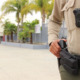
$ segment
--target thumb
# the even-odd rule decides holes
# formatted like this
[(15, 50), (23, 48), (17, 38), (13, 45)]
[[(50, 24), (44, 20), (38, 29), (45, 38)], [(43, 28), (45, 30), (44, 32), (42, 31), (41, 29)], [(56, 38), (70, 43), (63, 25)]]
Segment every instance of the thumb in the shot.
[(65, 40), (63, 41), (67, 42), (67, 39), (58, 39), (57, 42), (61, 41), (59, 40)]
[(60, 39), (63, 40), (66, 42), (67, 42), (67, 39)]

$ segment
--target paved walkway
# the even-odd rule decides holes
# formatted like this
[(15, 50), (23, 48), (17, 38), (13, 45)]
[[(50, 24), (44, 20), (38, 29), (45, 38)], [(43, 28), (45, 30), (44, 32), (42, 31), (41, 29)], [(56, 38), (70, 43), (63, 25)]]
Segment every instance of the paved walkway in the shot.
[(13, 47), (0, 45), (0, 80), (60, 80), (59, 72), (58, 71), (57, 60), (52, 53), (50, 53), (47, 49), (43, 50), (34, 50), (30, 49), (22, 48)]

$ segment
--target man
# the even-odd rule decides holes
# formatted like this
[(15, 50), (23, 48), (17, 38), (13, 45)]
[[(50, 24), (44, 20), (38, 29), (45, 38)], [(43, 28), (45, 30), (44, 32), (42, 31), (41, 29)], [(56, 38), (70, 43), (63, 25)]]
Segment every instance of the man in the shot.
[[(66, 39), (62, 39), (66, 42), (67, 41), (67, 46), (69, 53), (77, 55), (80, 55), (80, 29), (77, 25), (76, 27), (76, 21), (75, 16), (73, 11), (78, 8), (79, 10), (80, 6), (80, 0), (55, 0), (54, 3), (54, 8), (52, 12), (52, 13), (49, 18), (48, 31), (48, 43), (50, 47), (50, 52), (58, 58), (60, 58), (60, 53), (61, 49), (59, 45), (58, 46), (58, 42), (61, 40), (57, 37), (59, 36), (58, 34), (63, 20), (65, 20), (66, 26), (68, 31), (67, 36), (67, 40)], [(59, 68), (60, 70), (61, 80), (80, 80), (80, 74), (75, 76), (67, 72), (61, 64)]]

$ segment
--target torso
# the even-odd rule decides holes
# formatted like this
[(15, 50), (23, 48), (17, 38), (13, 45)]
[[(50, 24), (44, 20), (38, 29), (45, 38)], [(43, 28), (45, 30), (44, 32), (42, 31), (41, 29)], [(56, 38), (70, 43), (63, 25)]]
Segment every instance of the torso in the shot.
[(79, 8), (80, 8), (80, 0), (66, 0), (66, 2), (62, 10), (64, 12), (64, 16), (66, 25), (68, 32), (67, 37), (68, 49), (70, 53), (74, 53), (80, 55), (80, 28), (77, 28), (76, 24), (75, 23), (75, 16), (73, 12), (74, 9)]

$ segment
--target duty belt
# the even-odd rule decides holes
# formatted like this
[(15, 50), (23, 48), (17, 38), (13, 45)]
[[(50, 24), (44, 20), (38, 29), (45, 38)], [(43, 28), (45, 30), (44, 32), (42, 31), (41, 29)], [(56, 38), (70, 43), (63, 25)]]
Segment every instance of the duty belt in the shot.
[(64, 45), (66, 45), (63, 43), (65, 43), (62, 39), (59, 43), (60, 46), (62, 50), (61, 50), (60, 54), (60, 58), (58, 58), (59, 66), (62, 65), (65, 69), (65, 70), (74, 75), (78, 75), (79, 74), (80, 64), (80, 56), (76, 55), (73, 55), (70, 53), (69, 52), (66, 46), (66, 49)]

